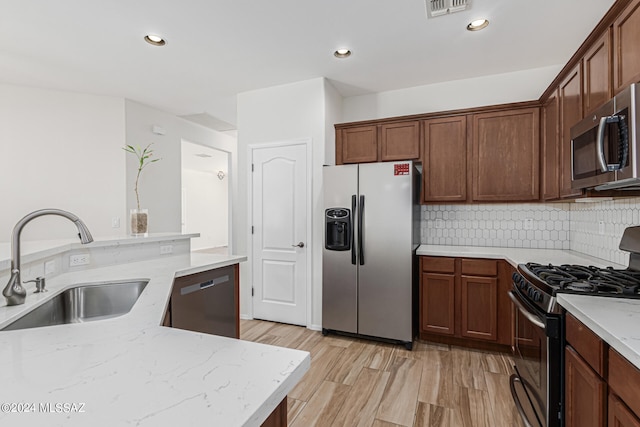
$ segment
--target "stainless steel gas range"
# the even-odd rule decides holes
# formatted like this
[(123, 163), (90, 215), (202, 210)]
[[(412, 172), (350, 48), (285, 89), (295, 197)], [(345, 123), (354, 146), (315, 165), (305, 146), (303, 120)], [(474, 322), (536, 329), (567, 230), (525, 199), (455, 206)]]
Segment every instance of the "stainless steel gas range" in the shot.
[(562, 308), (556, 303), (556, 294), (563, 293), (628, 298), (640, 298), (640, 227), (630, 227), (625, 230), (619, 248), (631, 253), (629, 267), (621, 270), (578, 265), (544, 265), (532, 263), (520, 264), (513, 276), (513, 287), (509, 294), (516, 308), (514, 339), (515, 374), (511, 376), (511, 392), (518, 410), (526, 426), (545, 427), (563, 426), (564, 374), (564, 317)]

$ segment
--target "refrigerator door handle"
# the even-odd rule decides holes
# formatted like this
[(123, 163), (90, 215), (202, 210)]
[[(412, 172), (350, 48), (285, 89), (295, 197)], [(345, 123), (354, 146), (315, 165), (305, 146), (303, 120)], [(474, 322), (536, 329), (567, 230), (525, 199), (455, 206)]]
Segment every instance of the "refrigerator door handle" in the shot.
[(360, 204), (358, 212), (358, 238), (359, 260), (359, 264), (363, 266), (365, 262), (364, 259), (364, 249), (363, 245), (364, 241), (364, 234), (363, 223), (364, 209), (365, 199), (364, 195), (360, 195)]
[[(351, 263), (356, 266), (356, 249), (355, 242), (354, 227), (351, 227), (351, 236), (349, 236), (349, 237), (351, 241)], [(357, 207), (356, 208), (357, 202), (357, 197), (356, 195), (352, 195), (352, 217), (351, 221), (353, 221), (353, 217), (356, 213)]]

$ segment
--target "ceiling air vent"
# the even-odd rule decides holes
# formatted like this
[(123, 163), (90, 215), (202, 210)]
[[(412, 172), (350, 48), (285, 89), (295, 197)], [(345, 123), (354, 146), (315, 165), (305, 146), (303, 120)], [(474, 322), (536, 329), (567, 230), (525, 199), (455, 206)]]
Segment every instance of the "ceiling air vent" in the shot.
[(427, 14), (428, 18), (432, 18), (440, 16), (451, 13), (459, 12), (470, 8), (471, 0), (426, 0), (426, 4)]

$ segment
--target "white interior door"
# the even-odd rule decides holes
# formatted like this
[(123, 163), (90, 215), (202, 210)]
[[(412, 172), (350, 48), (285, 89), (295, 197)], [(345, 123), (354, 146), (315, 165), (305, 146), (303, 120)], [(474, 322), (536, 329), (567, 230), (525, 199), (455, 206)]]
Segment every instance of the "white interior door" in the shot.
[(306, 326), (307, 308), (307, 268), (309, 205), (307, 159), (307, 144), (299, 144), (252, 149), (252, 222), (253, 230), (252, 239), (253, 317), (256, 318)]

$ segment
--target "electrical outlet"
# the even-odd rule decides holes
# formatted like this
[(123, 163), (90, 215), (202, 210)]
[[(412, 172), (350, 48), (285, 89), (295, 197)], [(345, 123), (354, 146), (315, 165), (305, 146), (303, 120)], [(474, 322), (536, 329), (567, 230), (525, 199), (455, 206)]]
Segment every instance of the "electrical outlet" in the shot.
[(71, 255), (69, 259), (69, 266), (72, 267), (77, 266), (86, 265), (90, 264), (90, 255), (88, 254), (79, 254), (75, 255)]
[(49, 275), (55, 273), (56, 269), (56, 265), (54, 260), (50, 260), (50, 261), (45, 262), (44, 267), (44, 273), (45, 275)]
[(605, 225), (604, 221), (599, 221), (598, 224), (598, 230), (600, 235), (604, 235), (605, 233)]
[(112, 217), (111, 224), (112, 228), (120, 228), (120, 218), (118, 217)]
[(166, 254), (170, 254), (173, 252), (173, 248), (172, 245), (162, 245), (164, 246), (160, 246), (160, 254), (162, 255)]
[(533, 228), (533, 219), (531, 218), (526, 218), (524, 221), (524, 230), (532, 230)]

